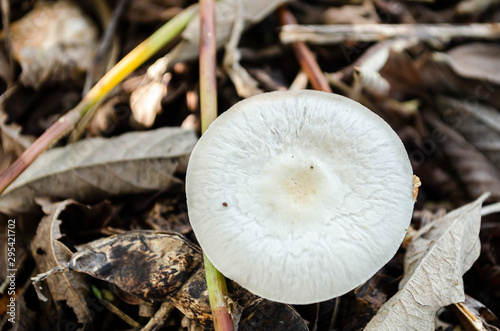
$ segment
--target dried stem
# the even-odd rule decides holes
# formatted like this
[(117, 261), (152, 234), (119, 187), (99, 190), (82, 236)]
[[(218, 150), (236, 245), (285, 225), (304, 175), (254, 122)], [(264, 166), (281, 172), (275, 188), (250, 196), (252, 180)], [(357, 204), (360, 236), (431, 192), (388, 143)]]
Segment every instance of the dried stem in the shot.
[[(215, 0), (200, 0), (200, 60), (200, 95), (201, 125), (202, 133), (204, 133), (211, 123), (216, 119), (217, 113), (216, 64), (215, 16)], [(227, 289), (224, 276), (214, 267), (205, 254), (203, 254), (207, 285), (213, 320), (215, 331), (220, 330), (229, 331), (234, 329), (232, 320), (226, 300), (227, 296)]]
[[(314, 89), (331, 93), (332, 91), (317, 62), (314, 55), (306, 44), (302, 42), (293, 42), (292, 45), (297, 58), (299, 61), (302, 68), (306, 73)], [(297, 21), (291, 12), (287, 10), (285, 6), (281, 6), (279, 10), (279, 15), (281, 22), (284, 26), (291, 24), (296, 25)]]
[(280, 38), (283, 43), (288, 43), (305, 42), (313, 44), (328, 44), (339, 43), (347, 40), (371, 42), (400, 37), (409, 38), (416, 38), (420, 40), (432, 40), (434, 39), (447, 40), (458, 37), (489, 39), (498, 39), (500, 36), (500, 23), (480, 23), (459, 25), (443, 24), (367, 24), (345, 25), (340, 24), (336, 25), (295, 25), (284, 26), (280, 34)]
[(76, 107), (64, 115), (50, 127), (0, 176), (0, 194), (45, 150), (73, 128), (94, 104), (108, 93), (126, 77), (155, 53), (180, 33), (195, 14), (197, 10), (193, 7), (189, 7), (174, 17), (142, 43), (129, 53), (100, 80), (79, 103)]

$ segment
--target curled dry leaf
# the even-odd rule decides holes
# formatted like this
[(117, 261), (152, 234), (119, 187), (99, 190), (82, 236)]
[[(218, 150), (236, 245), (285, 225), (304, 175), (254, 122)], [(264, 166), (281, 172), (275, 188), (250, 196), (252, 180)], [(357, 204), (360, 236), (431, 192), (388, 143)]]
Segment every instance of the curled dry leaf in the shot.
[(133, 91), (130, 97), (130, 106), (132, 111), (132, 115), (135, 121), (144, 127), (149, 128), (153, 125), (157, 114), (162, 111), (161, 102), (162, 98), (167, 94), (167, 84), (170, 79), (171, 75), (167, 73), (164, 76), (164, 81), (160, 81), (154, 80), (147, 84), (140, 87)]
[(20, 64), (22, 68), (20, 79), (22, 84), (35, 88), (48, 81), (55, 82), (80, 78), (90, 65), (97, 41), (98, 35), (98, 30), (96, 26), (74, 2), (68, 1), (47, 2), (40, 1), (35, 8), (21, 19), (11, 25), (12, 45), (13, 56)]
[(481, 221), (481, 206), (487, 197), (486, 193), (475, 201), (453, 211), (441, 218), (421, 228), (417, 233), (407, 249), (404, 266), (405, 273), (400, 285), (400, 291), (384, 304), (367, 326), (365, 330), (434, 330), (434, 317), (439, 308), (454, 303), (461, 302), (465, 299), (462, 276), (473, 264), (480, 254), (479, 232)]
[(362, 87), (372, 94), (379, 96), (387, 96), (390, 90), (390, 86), (386, 79), (382, 77), (378, 71), (373, 71), (366, 69), (362, 67), (355, 67), (355, 77)]
[(500, 112), (489, 105), (480, 103), (476, 100), (462, 100), (438, 95), (435, 99), (436, 105), (436, 109), (442, 114), (443, 120), (458, 131), (473, 145), (486, 156), (488, 157), (493, 164), (500, 170)]
[[(62, 243), (58, 240), (62, 237), (59, 227), (61, 223), (58, 216), (65, 210), (67, 206), (76, 202), (71, 200), (67, 200), (62, 202), (53, 204), (48, 203), (44, 203), (43, 207), (47, 215), (41, 221), (38, 227), (36, 235), (32, 242), (31, 250), (39, 272), (44, 272), (52, 269), (69, 261), (73, 253)], [(52, 300), (58, 307), (59, 319), (63, 313), (62, 306), (59, 307), (63, 301), (71, 308), (77, 317), (79, 323), (83, 323), (83, 330), (92, 318), (92, 314), (87, 306), (85, 298), (90, 295), (90, 291), (84, 279), (83, 275), (73, 272), (63, 273), (55, 274), (47, 279), (48, 286)]]
[(451, 165), (455, 170), (457, 174), (465, 185), (469, 195), (475, 198), (486, 192), (491, 192), (490, 201), (498, 201), (500, 198), (500, 169), (495, 166), (491, 161), (473, 146), (461, 135), (443, 123), (433, 113), (424, 113), (425, 120), (434, 128), (431, 136), (435, 138), (435, 142), (439, 144), (449, 160)]
[[(174, 233), (159, 232), (146, 230), (128, 232), (97, 240), (86, 244), (84, 250), (74, 254), (68, 264), (70, 269), (88, 274), (96, 278), (112, 283), (124, 291), (148, 301), (169, 301), (189, 318), (207, 327), (211, 327), (212, 321), (201, 251), (182, 236)], [(263, 303), (265, 300), (254, 295), (234, 284), (235, 292), (233, 296), (233, 318), (240, 322), (240, 329), (254, 329), (257, 324), (259, 330), (276, 330), (277, 326), (282, 326), (281, 330), (307, 330), (306, 325), (291, 306), (275, 303)]]
[(27, 212), (34, 204), (34, 197), (41, 196), (64, 198), (72, 198), (84, 201), (93, 201), (118, 195), (150, 192), (165, 188), (179, 181), (172, 175), (178, 171), (184, 171), (188, 157), (197, 140), (193, 131), (176, 128), (162, 128), (153, 131), (128, 133), (110, 139), (96, 138), (84, 140), (61, 148), (55, 148), (44, 153), (14, 181), (0, 197), (0, 211), (9, 214)]
[(200, 252), (198, 248), (179, 235), (144, 230), (142, 231), (133, 231), (94, 241), (88, 244), (88, 249), (74, 254), (69, 263), (70, 269), (86, 273), (96, 278), (104, 280), (117, 286), (124, 291), (146, 300), (165, 301), (168, 295), (176, 290), (188, 280), (191, 274), (195, 271), (202, 261)]
[(384, 96), (388, 94), (390, 86), (386, 79), (380, 75), (379, 71), (386, 63), (389, 57), (391, 44), (389, 43), (385, 43), (364, 58), (360, 65), (354, 67), (354, 76), (357, 82), (368, 91), (376, 95)]

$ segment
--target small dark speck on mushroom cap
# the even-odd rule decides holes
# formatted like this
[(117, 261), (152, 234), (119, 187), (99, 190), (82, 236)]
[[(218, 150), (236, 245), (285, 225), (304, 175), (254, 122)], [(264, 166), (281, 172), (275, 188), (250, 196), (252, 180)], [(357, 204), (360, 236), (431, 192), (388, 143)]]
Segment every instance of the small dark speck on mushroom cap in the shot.
[(226, 207), (228, 206), (227, 202), (223, 202), (222, 204), (225, 208)]

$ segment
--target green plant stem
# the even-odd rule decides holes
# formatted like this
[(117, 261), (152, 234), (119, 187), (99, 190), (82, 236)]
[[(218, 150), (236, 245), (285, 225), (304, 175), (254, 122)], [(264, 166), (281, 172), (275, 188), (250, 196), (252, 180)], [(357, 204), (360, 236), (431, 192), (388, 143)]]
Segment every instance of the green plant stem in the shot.
[(186, 26), (196, 13), (196, 8), (192, 6), (186, 9), (174, 17), (128, 54), (119, 62), (105, 75), (98, 82), (80, 102), (77, 106), (64, 115), (50, 127), (29, 147), (20, 156), (0, 177), (0, 194), (44, 151), (53, 144), (65, 134), (72, 130), (79, 121), (96, 102), (106, 95), (127, 76), (141, 65), (154, 54), (179, 34)]
[[(201, 130), (203, 134), (209, 126), (217, 117), (217, 99), (216, 76), (215, 70), (216, 66), (216, 50), (215, 27), (215, 0), (199, 0), (200, 8), (200, 100), (201, 122)], [(203, 254), (207, 285), (214, 326), (215, 331), (232, 331), (234, 328), (232, 318), (227, 303), (227, 291), (226, 282), (224, 276), (218, 271), (205, 254)]]
[(234, 330), (233, 322), (227, 303), (227, 290), (225, 277), (220, 273), (210, 261), (205, 254), (203, 253), (206, 280), (214, 327), (215, 331), (230, 331)]

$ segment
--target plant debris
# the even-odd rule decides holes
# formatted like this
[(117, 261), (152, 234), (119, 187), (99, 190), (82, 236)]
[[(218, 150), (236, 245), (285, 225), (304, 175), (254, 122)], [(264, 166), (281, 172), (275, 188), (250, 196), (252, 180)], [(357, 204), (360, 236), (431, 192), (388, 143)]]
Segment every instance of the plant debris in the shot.
[[(229, 280), (227, 301), (235, 327), (241, 330), (440, 330), (500, 330), (500, 142), (500, 3), (496, 0), (416, 1), (377, 0), (355, 1), (220, 0), (216, 3), (217, 77), (217, 106), (219, 115), (244, 98), (267, 91), (313, 88), (306, 73), (315, 65), (316, 80), (327, 82), (324, 87), (359, 102), (384, 119), (401, 138), (416, 176), (414, 215), (405, 240), (394, 257), (369, 280), (351, 292), (326, 302), (293, 306), (264, 300)], [(199, 14), (186, 29), (96, 103), (78, 129), (49, 148), (0, 195), (0, 253), (0, 330), (123, 330), (211, 330), (213, 326), (202, 255), (188, 218), (184, 185), (187, 162), (200, 133)], [(63, 114), (74, 107), (100, 76), (170, 19), (195, 3), (188, 0), (78, 1), (1, 0), (2, 24), (0, 58), (0, 173), (4, 171)], [(304, 69), (293, 51), (299, 41), (310, 51)], [(283, 26), (280, 20), (287, 13), (296, 17), (296, 23)], [(229, 196), (217, 204), (223, 211), (233, 207)], [(7, 305), (14, 299), (15, 309)]]

